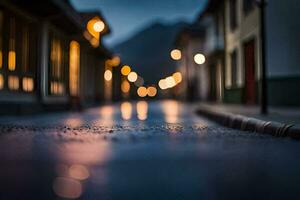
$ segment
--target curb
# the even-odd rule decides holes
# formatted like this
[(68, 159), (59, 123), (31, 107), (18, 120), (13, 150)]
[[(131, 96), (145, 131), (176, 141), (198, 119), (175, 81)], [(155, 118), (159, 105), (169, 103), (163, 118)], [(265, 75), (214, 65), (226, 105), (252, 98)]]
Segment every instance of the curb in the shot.
[(277, 137), (289, 137), (295, 139), (300, 139), (300, 124), (296, 125), (292, 124), (286, 124), (270, 121), (265, 121), (258, 119), (236, 114), (221, 112), (214, 111), (210, 109), (204, 108), (198, 108), (196, 111), (197, 114), (204, 116), (222, 125), (227, 127), (244, 131), (254, 132), (264, 134), (268, 134)]

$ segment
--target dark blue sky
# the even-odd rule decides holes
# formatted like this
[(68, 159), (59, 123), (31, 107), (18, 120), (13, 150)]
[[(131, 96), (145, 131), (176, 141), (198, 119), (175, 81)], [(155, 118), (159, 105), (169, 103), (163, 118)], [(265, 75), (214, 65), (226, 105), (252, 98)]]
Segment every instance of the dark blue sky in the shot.
[(81, 10), (95, 10), (99, 9), (101, 11), (111, 27), (112, 31), (112, 35), (105, 37), (105, 43), (109, 45), (113, 45), (118, 43), (128, 38), (133, 34), (151, 22), (160, 20), (169, 23), (173, 23), (177, 21), (183, 20), (188, 21), (192, 21), (195, 17), (203, 8), (207, 0), (71, 0), (76, 9)]

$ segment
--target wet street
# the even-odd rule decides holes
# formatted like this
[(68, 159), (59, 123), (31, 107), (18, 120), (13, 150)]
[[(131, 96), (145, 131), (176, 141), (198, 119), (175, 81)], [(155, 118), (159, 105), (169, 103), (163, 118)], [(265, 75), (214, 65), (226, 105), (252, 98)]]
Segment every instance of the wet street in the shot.
[(86, 199), (90, 200), (99, 199), (148, 200), (161, 199), (183, 200), (196, 199), (298, 199), (300, 194), (300, 143), (294, 140), (238, 131), (222, 127), (194, 114), (194, 107), (175, 101), (170, 100), (166, 101), (147, 102), (143, 101), (110, 105), (89, 109), (82, 113), (60, 113), (31, 116), (9, 117), (1, 117), (0, 122), (0, 159), (0, 187), (0, 200), (19, 199)]

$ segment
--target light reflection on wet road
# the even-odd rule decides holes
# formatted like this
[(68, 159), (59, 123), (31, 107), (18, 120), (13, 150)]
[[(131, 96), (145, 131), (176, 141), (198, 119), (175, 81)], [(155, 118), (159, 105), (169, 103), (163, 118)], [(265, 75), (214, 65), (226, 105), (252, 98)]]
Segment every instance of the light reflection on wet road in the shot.
[(275, 138), (236, 131), (218, 126), (200, 117), (194, 116), (192, 107), (178, 102), (169, 100), (149, 103), (144, 101), (134, 102), (125, 102), (119, 105), (108, 105), (97, 108), (90, 109), (83, 113), (69, 113), (51, 114), (29, 117), (6, 117), (0, 119), (0, 128), (1, 132), (0, 149), (1, 162), (0, 169), (0, 184), (1, 188), (0, 199), (180, 199), (294, 199), (299, 194), (298, 189), (300, 185), (300, 151), (299, 142), (288, 139)]

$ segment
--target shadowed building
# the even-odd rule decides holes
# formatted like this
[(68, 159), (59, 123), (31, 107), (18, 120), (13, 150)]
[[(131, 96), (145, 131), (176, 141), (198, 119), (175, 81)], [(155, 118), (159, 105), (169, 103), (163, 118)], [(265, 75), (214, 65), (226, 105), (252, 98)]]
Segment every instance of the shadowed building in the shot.
[[(206, 58), (205, 63), (196, 67), (207, 69), (194, 75), (202, 79), (198, 84), (198, 87), (207, 92), (208, 96), (200, 99), (206, 101), (206, 100), (230, 103), (237, 103), (251, 105), (259, 104), (261, 97), (262, 63), (261, 12), (259, 1), (251, 0), (210, 0), (205, 9), (196, 21), (191, 25), (193, 29), (202, 27), (204, 34), (200, 33), (192, 38), (188, 39), (187, 43), (193, 43), (194, 48), (202, 51)], [(266, 14), (265, 18), (266, 26), (266, 58), (267, 62), (266, 66), (267, 74), (268, 96), (270, 105), (293, 106), (300, 106), (300, 93), (298, 85), (300, 84), (300, 72), (299, 63), (300, 41), (299, 37), (300, 31), (300, 20), (295, 20), (299, 9), (299, 3), (295, 0), (290, 0), (285, 2), (278, 0), (269, 1), (265, 6)], [(195, 70), (195, 65), (192, 63), (187, 66), (191, 70)], [(189, 60), (193, 59), (195, 52), (189, 52)], [(181, 51), (187, 51), (184, 47)]]
[(6, 1), (0, 1), (0, 101), (2, 113), (11, 113), (32, 112), (55, 109), (78, 108), (85, 106), (92, 105), (103, 99), (103, 79), (104, 63), (111, 55), (109, 51), (101, 44), (101, 37), (109, 33), (109, 29), (100, 13), (80, 13), (76, 12), (67, 0), (25, 1), (18, 0)]

